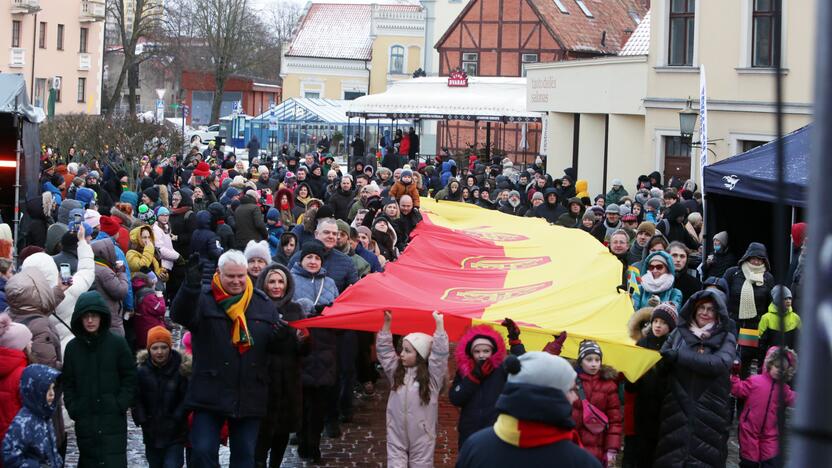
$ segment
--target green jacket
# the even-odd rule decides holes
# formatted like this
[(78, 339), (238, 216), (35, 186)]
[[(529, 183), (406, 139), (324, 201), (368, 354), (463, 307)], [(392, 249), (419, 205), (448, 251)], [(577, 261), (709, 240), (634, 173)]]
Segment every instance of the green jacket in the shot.
[[(760, 319), (758, 326), (759, 337), (758, 350), (762, 360), (764, 359), (768, 348), (780, 344), (779, 334), (780, 326), (780, 321), (775, 304), (771, 302), (767, 312)], [(796, 351), (799, 340), (799, 330), (801, 326), (801, 320), (798, 314), (790, 307), (786, 312), (784, 318), (784, 345)]]
[[(71, 321), (71, 327), (75, 337), (67, 344), (62, 375), (66, 409), (75, 423), (75, 431), (80, 454), (79, 463), (80, 468), (95, 466), (114, 468), (127, 466), (126, 446), (127, 442), (127, 429), (126, 412), (133, 402), (137, 381), (135, 360), (124, 338), (113, 334), (109, 330), (111, 318), (109, 309), (98, 292), (90, 291), (82, 294), (76, 303)], [(81, 319), (82, 315), (89, 312), (101, 315), (100, 331), (94, 335), (85, 332)]]

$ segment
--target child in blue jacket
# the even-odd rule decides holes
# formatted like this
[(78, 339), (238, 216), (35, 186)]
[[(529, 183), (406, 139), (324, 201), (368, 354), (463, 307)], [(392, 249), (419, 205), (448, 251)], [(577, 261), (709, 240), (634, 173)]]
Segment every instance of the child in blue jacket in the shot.
[(59, 453), (52, 418), (58, 402), (55, 396), (55, 383), (61, 372), (46, 365), (34, 364), (25, 367), (20, 380), (20, 392), (23, 405), (10, 425), (2, 444), (2, 454), (3, 466), (8, 468), (48, 466), (54, 468), (63, 468), (63, 461)]

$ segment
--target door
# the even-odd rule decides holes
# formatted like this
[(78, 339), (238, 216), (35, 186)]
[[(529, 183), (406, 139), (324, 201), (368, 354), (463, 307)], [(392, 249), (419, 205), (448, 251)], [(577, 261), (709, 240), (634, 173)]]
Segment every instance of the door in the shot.
[(684, 141), (678, 136), (663, 136), (664, 144), (664, 169), (663, 180), (667, 181), (674, 176), (683, 180), (690, 179), (691, 171), (691, 148), (689, 143)]

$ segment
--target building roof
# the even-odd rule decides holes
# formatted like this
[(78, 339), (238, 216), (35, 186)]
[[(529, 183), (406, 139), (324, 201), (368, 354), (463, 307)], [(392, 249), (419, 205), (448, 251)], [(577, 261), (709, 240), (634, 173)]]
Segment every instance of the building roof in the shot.
[(448, 87), (448, 77), (425, 77), (396, 81), (383, 93), (368, 95), (349, 102), (346, 115), (353, 117), (357, 116), (371, 118), (402, 118), (499, 121), (508, 122), (521, 122), (540, 121), (543, 114), (527, 110), (526, 87), (526, 78), (490, 77), (468, 77), (468, 87)]
[[(348, 125), (347, 109), (351, 101), (320, 98), (290, 98), (275, 106), (274, 111), (270, 110), (254, 117), (254, 121), (263, 121), (267, 122), (273, 119), (280, 124), (311, 123), (319, 123), (333, 125)], [(392, 123), (388, 120), (381, 123)]]
[(630, 37), (621, 51), (618, 55), (625, 56), (629, 56), (648, 55), (650, 42), (651, 20), (651, 14), (649, 10), (635, 31)]
[[(557, 3), (553, 0), (526, 0), (538, 13), (556, 39), (565, 50), (576, 52), (607, 54), (617, 54), (623, 47), (628, 37), (637, 27), (641, 19), (648, 11), (643, 0), (608, 0), (600, 1), (582, 0), (582, 4), (586, 7), (591, 17), (583, 12), (577, 0), (561, 0)], [(568, 12), (562, 12), (560, 7)]]
[[(310, 3), (305, 14), (298, 24), (286, 53), (287, 56), (362, 60), (371, 60), (373, 39), (371, 33), (372, 8), (370, 0), (360, 2), (356, 0), (342, 0), (342, 3), (328, 3), (317, 1)], [(406, 0), (390, 0), (383, 2), (372, 1), (379, 9), (397, 11), (417, 11), (421, 8), (418, 3)]]

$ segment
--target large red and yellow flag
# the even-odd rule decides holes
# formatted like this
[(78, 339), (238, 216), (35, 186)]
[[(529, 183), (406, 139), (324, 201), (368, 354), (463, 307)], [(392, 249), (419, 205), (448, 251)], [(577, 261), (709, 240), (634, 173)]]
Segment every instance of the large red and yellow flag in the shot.
[(604, 362), (623, 372), (631, 380), (635, 380), (659, 360), (658, 353), (635, 346), (627, 332), (627, 322), (634, 311), (628, 294), (616, 290), (621, 280), (621, 263), (602, 245), (584, 231), (553, 226), (538, 218), (521, 218), (460, 203), (422, 199), (424, 221), (416, 228), (409, 246), (396, 262), (388, 264), (384, 272), (369, 275), (342, 293), (320, 317), (297, 322), (298, 326), (377, 331), (383, 323), (383, 310), (393, 311), (392, 332), (401, 334), (417, 331), (432, 333), (435, 324), (430, 312), (437, 309), (445, 314), (445, 324), (451, 339), (459, 338), (470, 325), (487, 323), (504, 333), (499, 324), (505, 317), (512, 318), (522, 329), (522, 339), (528, 350), (540, 350), (556, 334), (566, 330), (569, 335), (562, 352), (565, 357), (576, 357), (579, 342), (586, 338), (597, 340), (602, 348)]

